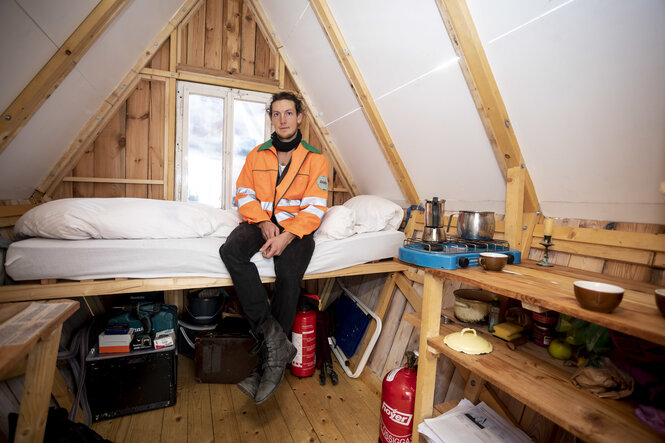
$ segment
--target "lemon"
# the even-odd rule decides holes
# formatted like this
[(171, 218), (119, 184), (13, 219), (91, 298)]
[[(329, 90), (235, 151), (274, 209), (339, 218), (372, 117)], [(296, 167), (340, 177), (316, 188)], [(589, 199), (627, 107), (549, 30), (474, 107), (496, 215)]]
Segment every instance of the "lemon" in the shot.
[(569, 344), (564, 341), (557, 339), (551, 341), (550, 345), (548, 347), (548, 351), (551, 356), (557, 359), (561, 360), (565, 360), (569, 359), (572, 355), (572, 348)]

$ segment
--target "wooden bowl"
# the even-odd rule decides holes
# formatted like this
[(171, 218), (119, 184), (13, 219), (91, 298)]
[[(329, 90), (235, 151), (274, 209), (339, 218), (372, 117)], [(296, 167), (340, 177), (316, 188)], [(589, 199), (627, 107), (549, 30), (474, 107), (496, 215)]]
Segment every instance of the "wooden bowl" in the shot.
[(613, 311), (621, 302), (624, 294), (624, 289), (618, 286), (599, 282), (587, 281), (574, 281), (574, 290), (575, 296), (580, 306), (586, 309), (598, 312), (609, 313)]
[(655, 298), (656, 304), (661, 314), (661, 315), (665, 317), (665, 289), (656, 289), (655, 292)]

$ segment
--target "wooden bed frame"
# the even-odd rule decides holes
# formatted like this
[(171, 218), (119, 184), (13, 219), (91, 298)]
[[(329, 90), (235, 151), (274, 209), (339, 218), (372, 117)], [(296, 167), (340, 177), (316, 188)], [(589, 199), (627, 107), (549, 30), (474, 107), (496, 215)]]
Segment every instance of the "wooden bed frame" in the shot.
[[(228, 278), (194, 277), (171, 277), (167, 278), (128, 279), (130, 278), (80, 281), (62, 280), (44, 280), (40, 283), (21, 284), (0, 286), (0, 303), (50, 299), (54, 299), (155, 291), (175, 291), (211, 287), (224, 287), (233, 286), (232, 280)], [(303, 280), (328, 279), (338, 277), (397, 272), (405, 271), (410, 267), (387, 258), (387, 260), (357, 265), (334, 271), (305, 275)], [(274, 282), (274, 278), (261, 278), (264, 283)]]

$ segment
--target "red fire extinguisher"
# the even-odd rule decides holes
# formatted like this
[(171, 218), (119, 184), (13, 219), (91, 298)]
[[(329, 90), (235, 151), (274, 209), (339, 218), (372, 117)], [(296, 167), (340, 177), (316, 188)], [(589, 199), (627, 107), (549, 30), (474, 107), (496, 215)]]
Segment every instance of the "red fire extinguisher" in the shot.
[(386, 374), (382, 386), (381, 414), (380, 423), (380, 442), (387, 443), (410, 443), (412, 439), (413, 416), (414, 410), (417, 372), (416, 368), (417, 354), (410, 351), (406, 353), (407, 363), (404, 367), (395, 369)]
[(291, 370), (292, 374), (298, 377), (308, 377), (314, 374), (316, 362), (316, 311), (301, 299), (293, 324), (292, 331), (292, 344), (297, 348), (297, 353), (291, 364)]

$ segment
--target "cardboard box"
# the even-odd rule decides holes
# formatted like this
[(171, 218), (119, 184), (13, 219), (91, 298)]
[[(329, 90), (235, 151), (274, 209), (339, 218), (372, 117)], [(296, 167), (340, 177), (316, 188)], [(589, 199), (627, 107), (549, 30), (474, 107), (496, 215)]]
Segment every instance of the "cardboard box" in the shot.
[(99, 351), (101, 353), (111, 353), (130, 352), (130, 346), (134, 336), (133, 329), (130, 329), (128, 333), (124, 334), (108, 334), (103, 332), (98, 335)]

